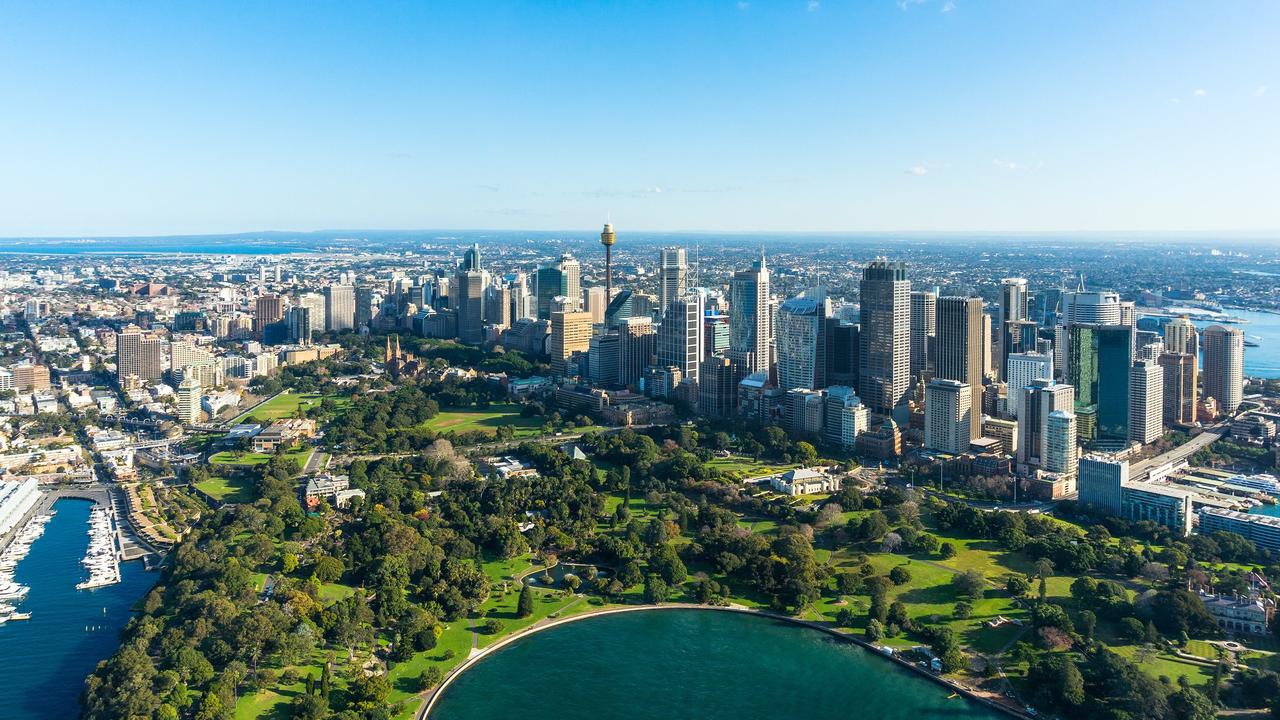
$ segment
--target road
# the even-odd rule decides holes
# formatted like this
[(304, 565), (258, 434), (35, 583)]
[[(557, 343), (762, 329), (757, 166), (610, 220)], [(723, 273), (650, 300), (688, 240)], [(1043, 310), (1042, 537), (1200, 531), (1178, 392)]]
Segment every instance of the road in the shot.
[(1229, 430), (1229, 422), (1223, 422), (1205, 429), (1186, 443), (1158, 456), (1136, 463), (1130, 467), (1130, 479), (1134, 481), (1142, 481), (1147, 479), (1151, 471), (1169, 464), (1177, 464), (1185, 461), (1197, 452), (1205, 448), (1225, 436)]

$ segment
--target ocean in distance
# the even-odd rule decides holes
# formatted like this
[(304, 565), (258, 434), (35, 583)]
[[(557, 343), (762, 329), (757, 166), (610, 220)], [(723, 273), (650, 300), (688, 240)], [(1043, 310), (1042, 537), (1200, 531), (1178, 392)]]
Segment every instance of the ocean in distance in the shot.
[(918, 720), (922, 718), (990, 719), (1004, 716), (962, 697), (949, 698), (951, 691), (864, 649), (820, 631), (765, 617), (720, 611), (671, 609), (614, 614), (576, 621), (522, 638), (478, 662), (444, 691), (428, 720), (486, 720), (514, 716), (526, 720), (665, 720), (672, 717), (705, 720), (772, 720), (801, 717), (811, 720)]
[(79, 715), (79, 697), (86, 677), (118, 647), (121, 631), (132, 615), (132, 607), (155, 583), (157, 574), (146, 571), (140, 561), (121, 564), (121, 583), (85, 591), (76, 590), (75, 585), (88, 577), (81, 563), (89, 543), (88, 522), (91, 501), (62, 498), (55, 505), (56, 514), (46, 526), (44, 534), (32, 544), (30, 552), (17, 566), (16, 582), (31, 587), (19, 610), (33, 614), (30, 620), (8, 622), (0, 626), (0, 657), (6, 658), (4, 677), (0, 684), (0, 718), (7, 720), (69, 720)]

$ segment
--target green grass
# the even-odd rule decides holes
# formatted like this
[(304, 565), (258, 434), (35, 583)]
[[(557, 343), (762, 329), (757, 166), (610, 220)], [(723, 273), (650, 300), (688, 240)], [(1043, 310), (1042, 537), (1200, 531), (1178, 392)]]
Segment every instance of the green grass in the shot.
[(778, 464), (754, 460), (749, 457), (733, 455), (729, 457), (716, 457), (705, 464), (709, 467), (714, 468), (731, 479), (740, 480), (773, 474), (798, 467), (794, 464)]
[(437, 434), (448, 433), (481, 432), (493, 435), (499, 427), (508, 426), (514, 428), (516, 438), (539, 435), (545, 420), (540, 417), (525, 417), (520, 414), (520, 407), (514, 404), (505, 403), (492, 405), (484, 409), (443, 410), (426, 422), (421, 426)]
[[(210, 456), (209, 461), (213, 465), (236, 466), (254, 466), (267, 463), (273, 455), (272, 453), (262, 453), (248, 452), (242, 453), (235, 451), (223, 451)], [(299, 471), (304, 469), (314, 449), (308, 445), (300, 445), (286, 451), (285, 455), (297, 461)]]
[(1165, 676), (1175, 683), (1180, 676), (1185, 675), (1193, 686), (1203, 688), (1211, 682), (1213, 675), (1213, 667), (1186, 661), (1164, 652), (1153, 652), (1142, 660), (1139, 645), (1112, 645), (1110, 649), (1135, 663), (1144, 672), (1153, 677)]
[(242, 477), (213, 477), (196, 485), (197, 490), (201, 491), (218, 502), (233, 503), (244, 503), (253, 501), (255, 497), (251, 479)]
[[(300, 407), (304, 412), (319, 405), (326, 396), (319, 393), (299, 393), (287, 392), (273, 398), (254, 409), (241, 414), (231, 421), (233, 425), (244, 421), (251, 416), (258, 422), (264, 422), (268, 423), (280, 419), (293, 417)], [(330, 396), (336, 404), (340, 406), (350, 403), (349, 398), (340, 396)]]

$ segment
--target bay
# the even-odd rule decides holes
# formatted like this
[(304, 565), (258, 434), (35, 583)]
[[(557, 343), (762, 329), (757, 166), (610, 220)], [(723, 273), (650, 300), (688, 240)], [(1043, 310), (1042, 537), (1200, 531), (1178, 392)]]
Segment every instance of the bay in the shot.
[(860, 647), (817, 630), (761, 616), (703, 610), (673, 609), (608, 615), (576, 621), (524, 637), (475, 664), (444, 691), (429, 720), (485, 720), (514, 716), (526, 720), (653, 720), (679, 718), (706, 720), (770, 720), (799, 717), (814, 720), (953, 718), (995, 718), (1004, 716), (962, 697), (948, 698), (950, 691)]
[(91, 590), (77, 590), (75, 585), (88, 577), (81, 563), (89, 543), (88, 522), (91, 501), (62, 498), (55, 505), (56, 514), (46, 526), (44, 534), (32, 544), (29, 555), (18, 564), (15, 581), (31, 588), (18, 610), (33, 614), (30, 620), (8, 622), (0, 626), (0, 658), (4, 658), (5, 673), (0, 685), (0, 718), (7, 720), (58, 720), (74, 718), (79, 715), (79, 698), (85, 679), (100, 661), (110, 656), (118, 646), (121, 631), (132, 615), (132, 607), (148, 590), (159, 576), (145, 570), (141, 562), (122, 563), (120, 583)]

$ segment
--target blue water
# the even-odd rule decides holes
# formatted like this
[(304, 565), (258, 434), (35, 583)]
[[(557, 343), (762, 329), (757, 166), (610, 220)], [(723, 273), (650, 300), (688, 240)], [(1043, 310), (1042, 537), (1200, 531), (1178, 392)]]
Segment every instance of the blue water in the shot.
[(131, 615), (131, 607), (154, 583), (158, 574), (145, 571), (140, 561), (122, 564), (122, 583), (81, 592), (74, 586), (88, 577), (80, 562), (88, 545), (88, 519), (91, 502), (64, 498), (56, 503), (56, 515), (46, 526), (45, 533), (33, 544), (29, 555), (17, 565), (16, 581), (31, 588), (18, 610), (32, 613), (32, 620), (0, 624), (0, 657), (3, 661), (0, 683), (0, 718), (7, 720), (59, 720), (78, 716), (78, 699), (85, 679), (99, 662), (112, 654), (118, 645), (119, 634)]

